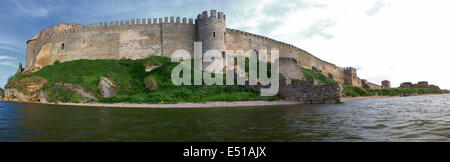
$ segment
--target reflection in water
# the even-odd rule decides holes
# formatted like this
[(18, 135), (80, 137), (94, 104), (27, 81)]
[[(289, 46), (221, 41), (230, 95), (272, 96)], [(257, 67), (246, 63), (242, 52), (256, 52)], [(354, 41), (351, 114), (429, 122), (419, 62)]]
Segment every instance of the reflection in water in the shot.
[(431, 95), (402, 98), (392, 98), (349, 101), (343, 104), (319, 105), (310, 105), (290, 107), (199, 109), (155, 109), (79, 107), (14, 103), (0, 102), (0, 141), (450, 141), (450, 95)]

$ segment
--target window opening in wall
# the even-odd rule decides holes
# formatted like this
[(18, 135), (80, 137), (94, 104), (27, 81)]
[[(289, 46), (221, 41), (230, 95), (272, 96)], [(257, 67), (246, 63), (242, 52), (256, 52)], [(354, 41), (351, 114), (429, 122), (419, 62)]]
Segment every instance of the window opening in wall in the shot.
[(65, 44), (63, 42), (61, 49), (62, 47), (62, 50), (64, 50)]
[(213, 32), (213, 36), (215, 39), (215, 32)]

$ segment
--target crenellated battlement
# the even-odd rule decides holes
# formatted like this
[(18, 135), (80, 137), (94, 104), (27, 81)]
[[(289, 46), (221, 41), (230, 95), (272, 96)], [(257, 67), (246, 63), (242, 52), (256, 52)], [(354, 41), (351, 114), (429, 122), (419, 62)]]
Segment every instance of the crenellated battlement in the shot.
[(269, 38), (265, 36), (259, 35), (252, 33), (239, 30), (235, 29), (227, 28), (227, 31), (232, 32), (233, 32), (244, 35), (253, 37), (254, 38), (261, 40), (265, 40), (270, 41), (278, 45), (281, 45), (290, 48), (299, 50), (303, 52), (308, 53), (308, 52), (291, 44), (280, 41), (274, 40), (276, 39)]
[(135, 26), (146, 25), (167, 24), (189, 24), (194, 25), (194, 21), (193, 18), (179, 17), (164, 17), (164, 19), (162, 18), (152, 18), (144, 19), (146, 18), (140, 19), (123, 20), (117, 21), (103, 22), (91, 24), (84, 25), (81, 27), (86, 28), (101, 28), (109, 28), (126, 27)]
[(227, 32), (230, 32), (240, 34), (251, 37), (261, 40), (269, 41), (270, 42), (277, 45), (287, 47), (287, 48), (296, 50), (301, 52), (304, 53), (308, 54), (317, 59), (324, 62), (329, 64), (333, 66), (337, 66), (336, 65), (323, 60), (309, 53), (309, 52), (302, 49), (291, 44), (280, 41), (264, 36), (248, 32), (244, 31), (243, 31), (236, 29), (227, 28)]
[(356, 69), (352, 67), (345, 67), (344, 69), (344, 73), (345, 73), (349, 74), (356, 73)]
[[(143, 27), (147, 25), (177, 24), (194, 25), (194, 18), (180, 17), (167, 17), (163, 18), (149, 18), (122, 20), (95, 23), (83, 25), (74, 24), (66, 23), (61, 23), (57, 26), (52, 27), (54, 30), (51, 31), (43, 30), (40, 35), (42, 37), (46, 37), (51, 38), (55, 40), (60, 40), (68, 35), (73, 34), (78, 32), (101, 31), (105, 32), (110, 31), (124, 30)], [(57, 30), (58, 26), (62, 29)]]
[(226, 15), (222, 12), (218, 12), (218, 14), (216, 10), (211, 10), (209, 14), (208, 15), (208, 11), (203, 11), (202, 14), (198, 14), (197, 19), (197, 21), (212, 19), (217, 19), (221, 20), (226, 21)]

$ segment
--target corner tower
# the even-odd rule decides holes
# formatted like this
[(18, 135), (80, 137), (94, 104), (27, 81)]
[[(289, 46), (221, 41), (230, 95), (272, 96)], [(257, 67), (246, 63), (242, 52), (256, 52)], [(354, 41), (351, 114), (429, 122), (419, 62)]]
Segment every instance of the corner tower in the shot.
[(211, 10), (209, 16), (207, 11), (205, 11), (197, 16), (196, 25), (197, 23), (197, 41), (201, 41), (202, 43), (202, 52), (204, 53), (209, 50), (218, 50), (222, 52), (226, 50), (225, 39), (226, 41), (226, 18), (223, 12), (219, 12), (218, 15), (216, 10)]

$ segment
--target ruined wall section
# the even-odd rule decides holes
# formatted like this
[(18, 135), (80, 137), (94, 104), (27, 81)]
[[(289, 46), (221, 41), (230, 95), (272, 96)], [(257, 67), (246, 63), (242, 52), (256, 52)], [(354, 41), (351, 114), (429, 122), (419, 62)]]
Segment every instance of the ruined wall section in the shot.
[(319, 69), (324, 75), (334, 79), (340, 83), (344, 83), (344, 68), (335, 65), (328, 62), (324, 61), (301, 49), (292, 45), (282, 42), (274, 40), (270, 38), (234, 29), (227, 29), (226, 40), (227, 49), (231, 50), (235, 50), (240, 49), (245, 51), (253, 49), (257, 51), (260, 49), (268, 49), (268, 54), (270, 57), (270, 49), (279, 49), (279, 53), (280, 57), (288, 58), (292, 58), (294, 59), (303, 67), (311, 69), (313, 68)]
[(382, 89), (382, 86), (375, 84), (370, 82), (365, 79), (361, 79), (362, 88), (367, 89)]
[(346, 67), (348, 68), (344, 68), (344, 83), (351, 86), (361, 87), (364, 88), (363, 85), (362, 81), (358, 76), (357, 78), (357, 73), (355, 68), (351, 67)]

